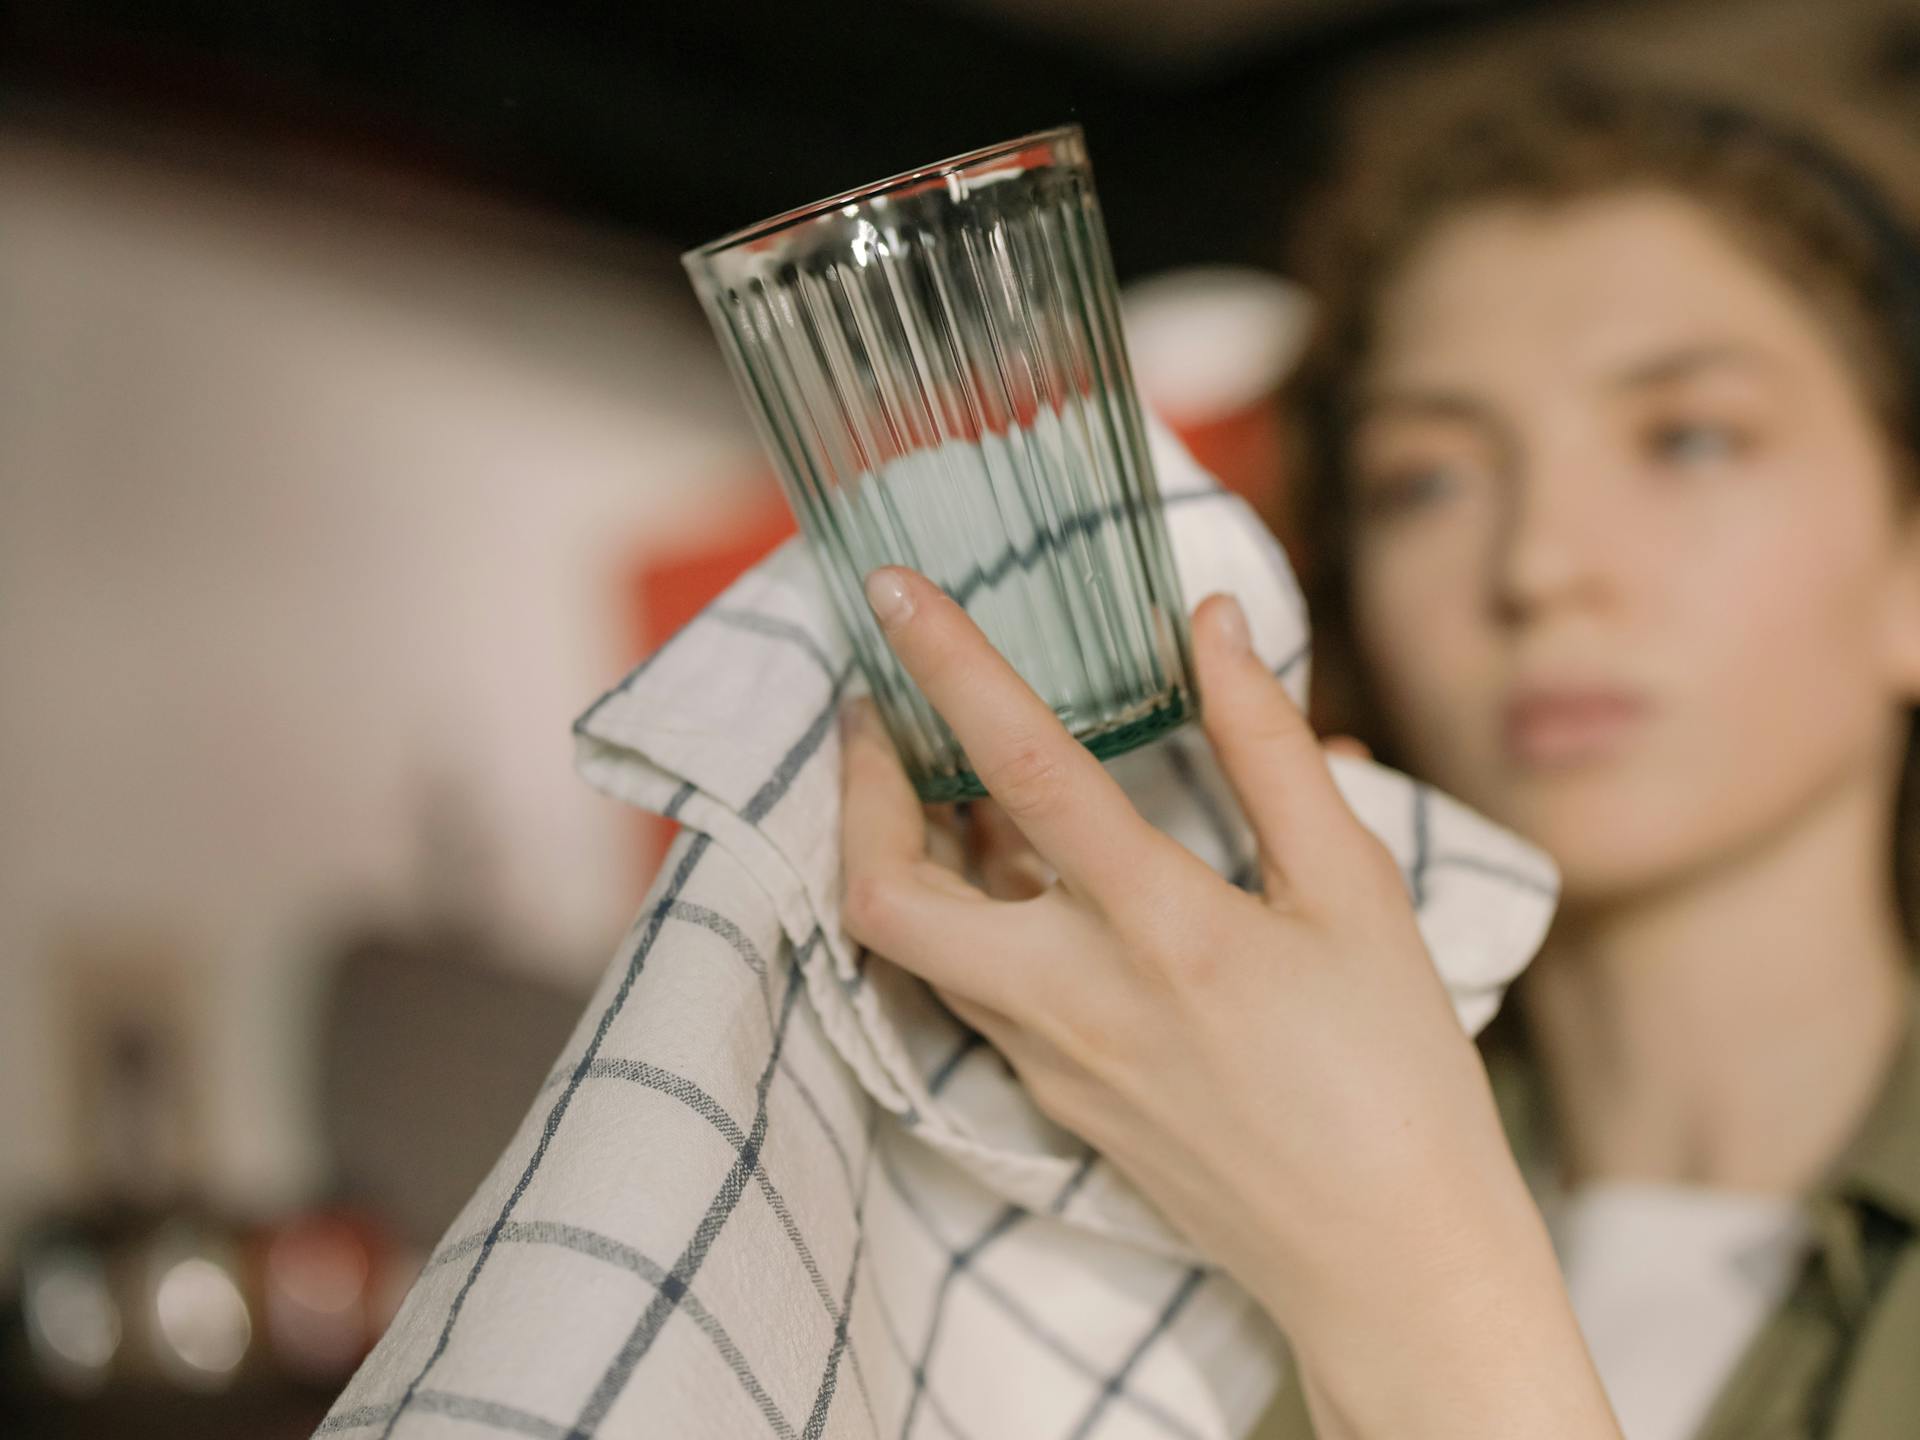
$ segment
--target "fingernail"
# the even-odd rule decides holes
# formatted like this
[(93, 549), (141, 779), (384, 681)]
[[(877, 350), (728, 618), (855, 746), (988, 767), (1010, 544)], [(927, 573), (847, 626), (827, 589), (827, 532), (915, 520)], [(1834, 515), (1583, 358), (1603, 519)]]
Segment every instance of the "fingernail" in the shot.
[(865, 579), (865, 592), (869, 603), (883, 627), (893, 629), (905, 622), (913, 612), (913, 604), (905, 586), (897, 574), (882, 567), (870, 573)]
[(1216, 606), (1216, 617), (1214, 623), (1219, 638), (1229, 647), (1237, 652), (1251, 651), (1251, 642), (1244, 611), (1235, 597), (1226, 594), (1225, 602)]

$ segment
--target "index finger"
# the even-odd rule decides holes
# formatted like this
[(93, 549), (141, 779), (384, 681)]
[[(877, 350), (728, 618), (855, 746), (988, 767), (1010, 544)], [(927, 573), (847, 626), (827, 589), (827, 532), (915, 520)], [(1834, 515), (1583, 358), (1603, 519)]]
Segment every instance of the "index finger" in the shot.
[(1072, 892), (1108, 905), (1140, 887), (1140, 865), (1158, 853), (1162, 837), (1135, 809), (1122, 788), (991, 643), (961, 606), (925, 577), (906, 567), (884, 566), (866, 576), (866, 595), (897, 658), (957, 737), (982, 784)]

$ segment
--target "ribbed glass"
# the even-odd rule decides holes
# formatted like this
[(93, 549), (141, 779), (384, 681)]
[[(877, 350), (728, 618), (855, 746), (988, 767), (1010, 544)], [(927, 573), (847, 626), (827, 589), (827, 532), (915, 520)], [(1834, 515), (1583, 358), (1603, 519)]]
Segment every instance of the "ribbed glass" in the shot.
[(1188, 628), (1122, 337), (1111, 261), (1080, 129), (1066, 126), (961, 156), (801, 208), (689, 252), (683, 260), (723, 345), (894, 742), (923, 799), (941, 802), (985, 793), (951, 731), (895, 660), (863, 598), (863, 577), (881, 564), (910, 565), (947, 590), (1078, 739), (1103, 758), (1126, 752), (1195, 717)]

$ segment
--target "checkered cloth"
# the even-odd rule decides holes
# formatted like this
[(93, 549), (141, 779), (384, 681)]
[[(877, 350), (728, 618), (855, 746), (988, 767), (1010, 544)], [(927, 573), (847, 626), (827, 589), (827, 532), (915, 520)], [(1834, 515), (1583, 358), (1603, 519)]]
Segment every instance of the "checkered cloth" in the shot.
[[(756, 567), (576, 721), (577, 768), (596, 788), (684, 825), (603, 983), (517, 1134), (434, 1253), (391, 1327), (319, 1429), (337, 1436), (742, 1437), (962, 1440), (1086, 1436), (1213, 1440), (1245, 1433), (1286, 1371), (1281, 1337), (1227, 1276), (1206, 1266), (1116, 1171), (1037, 1111), (997, 1053), (956, 1022), (919, 982), (850, 942), (840, 921), (838, 708), (859, 677), (808, 554), (793, 540)], [(1544, 857), (1441, 795), (1370, 763), (1338, 759), (1335, 772), (1351, 804), (1401, 859), (1425, 937), (1467, 1028), (1482, 1026), (1545, 932), (1557, 881)], [(1185, 595), (1232, 589), (1247, 609), (1257, 651), (1303, 697), (1309, 655), (1303, 603), (1281, 550), (1250, 506), (1218, 485), (1158, 426), (1152, 431), (1166, 514)], [(1252, 884), (1253, 837), (1197, 726), (1109, 763), (1144, 814), (1238, 884)]]

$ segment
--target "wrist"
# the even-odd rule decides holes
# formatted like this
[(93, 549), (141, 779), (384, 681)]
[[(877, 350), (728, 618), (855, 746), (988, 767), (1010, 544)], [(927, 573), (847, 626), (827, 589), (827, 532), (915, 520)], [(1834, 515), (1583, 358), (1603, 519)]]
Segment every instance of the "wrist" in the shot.
[(1331, 1432), (1358, 1437), (1491, 1437), (1547, 1434), (1617, 1439), (1618, 1433), (1579, 1331), (1544, 1224), (1502, 1141), (1492, 1163), (1450, 1166), (1448, 1175), (1426, 1174), (1387, 1204), (1355, 1207), (1352, 1220), (1318, 1226), (1309, 1259), (1278, 1272), (1255, 1292), (1288, 1336), (1298, 1367), (1315, 1378), (1314, 1396)]
[(1302, 1376), (1312, 1375), (1311, 1404), (1329, 1432), (1359, 1440), (1468, 1440), (1501, 1440), (1550, 1434), (1565, 1440), (1619, 1440), (1619, 1432), (1556, 1273), (1530, 1264), (1483, 1269), (1463, 1283), (1398, 1297), (1395, 1304), (1333, 1319), (1295, 1338), (1295, 1358)]

